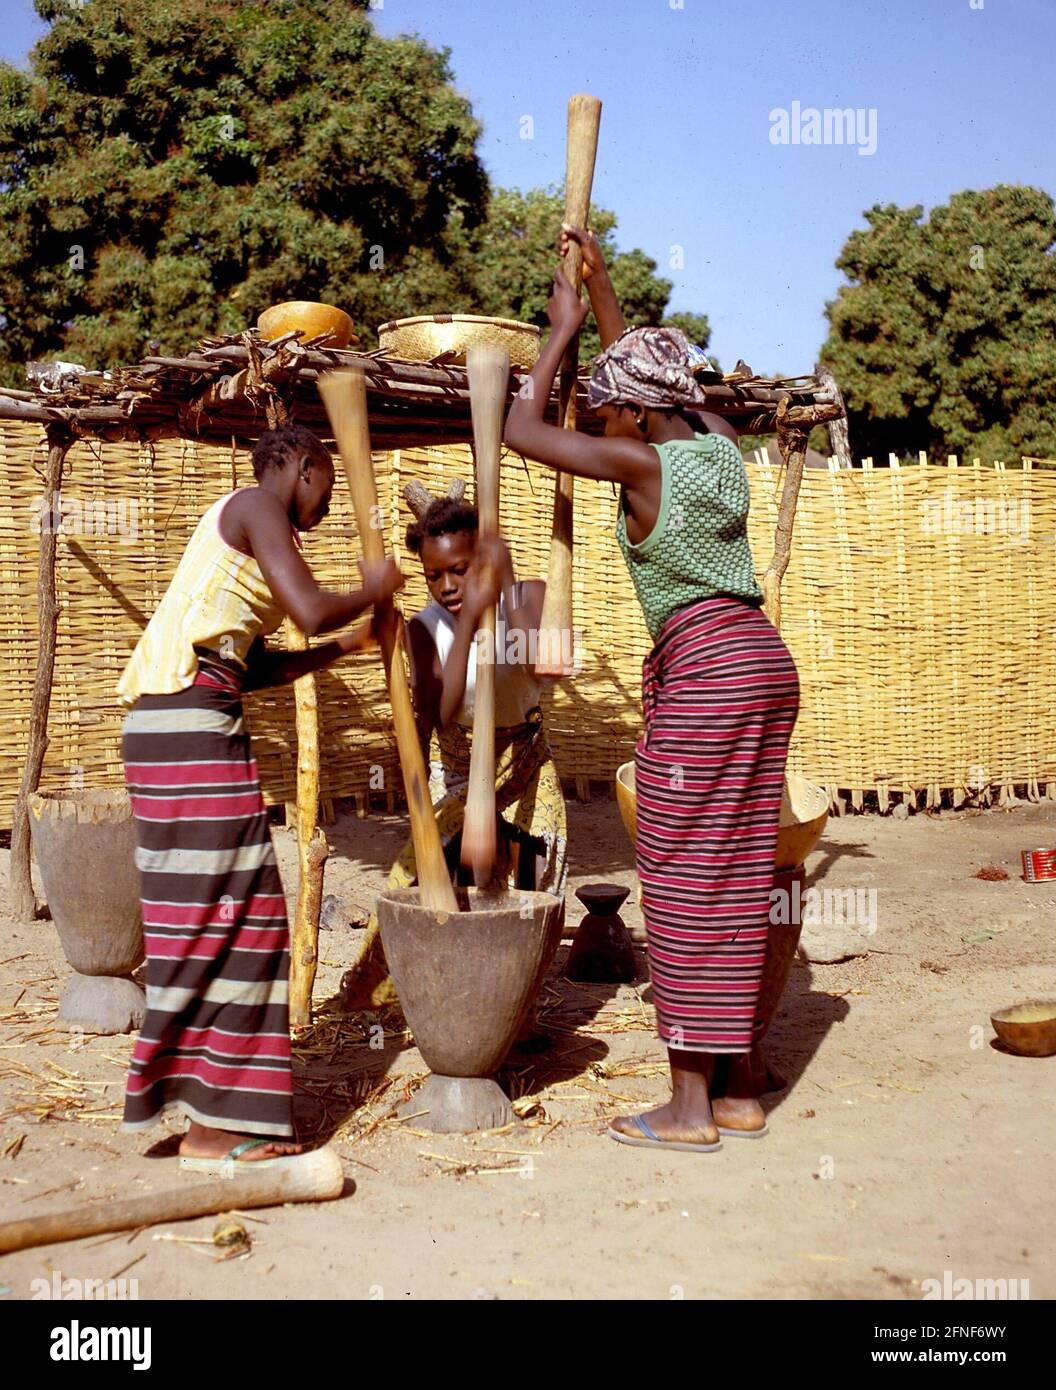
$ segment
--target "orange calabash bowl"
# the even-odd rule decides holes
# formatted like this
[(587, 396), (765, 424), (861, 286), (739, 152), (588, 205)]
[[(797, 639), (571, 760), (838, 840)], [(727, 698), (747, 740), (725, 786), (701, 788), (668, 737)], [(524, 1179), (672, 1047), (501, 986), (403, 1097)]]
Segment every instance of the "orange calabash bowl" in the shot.
[(270, 341), (296, 331), (302, 341), (310, 339), (329, 332), (331, 339), (325, 346), (335, 348), (345, 348), (353, 337), (351, 318), (346, 312), (332, 305), (310, 301), (288, 301), (273, 306), (263, 312), (258, 319), (257, 326), (263, 337)]
[(1020, 1055), (1042, 1057), (1056, 1055), (1056, 1000), (1031, 1000), (996, 1011), (990, 1018), (999, 1040), (1010, 1050)]

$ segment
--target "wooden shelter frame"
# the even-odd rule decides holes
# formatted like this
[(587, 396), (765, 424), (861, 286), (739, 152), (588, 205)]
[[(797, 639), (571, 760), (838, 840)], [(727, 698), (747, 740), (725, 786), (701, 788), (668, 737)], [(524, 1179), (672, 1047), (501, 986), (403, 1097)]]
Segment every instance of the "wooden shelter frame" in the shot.
[[(293, 334), (268, 342), (254, 330), (203, 340), (184, 356), (149, 355), (138, 364), (104, 372), (69, 374), (50, 390), (43, 382), (30, 391), (0, 387), (0, 417), (43, 426), (48, 444), (41, 516), (58, 516), (66, 453), (78, 439), (149, 441), (176, 437), (248, 447), (267, 429), (292, 419), (330, 440), (330, 425), (316, 386), (321, 373), (342, 368), (358, 368), (365, 374), (372, 448), (381, 450), (473, 441), (467, 371), (447, 354), (427, 362), (410, 362), (384, 353), (329, 349), (324, 338), (302, 342)], [(785, 465), (783, 501), (791, 499), (787, 535), (782, 533), (762, 585), (772, 607), (788, 562), (795, 501), (803, 471), (807, 439), (815, 424), (828, 424), (839, 467), (850, 467), (843, 400), (830, 372), (818, 366), (812, 375), (781, 379), (758, 377), (739, 363), (738, 370), (703, 387), (707, 409), (729, 420), (742, 433), (776, 433)], [(318, 825), (319, 727), (314, 675), (295, 682), (297, 743), (297, 825), (301, 880), (291, 938), (291, 1025), (309, 1023), (326, 841)], [(32, 882), (28, 797), (38, 790), (47, 747), (57, 636), (56, 527), (42, 527), (38, 567), (38, 642), (27, 749), (12, 827), (10, 897), (14, 916), (30, 921), (38, 912)], [(586, 373), (576, 382), (577, 429), (597, 433), (601, 424), (586, 408)], [(531, 386), (526, 371), (511, 372), (508, 401)], [(547, 418), (556, 423), (560, 414), (556, 387), (547, 406)], [(304, 645), (303, 634), (292, 633), (291, 645)]]

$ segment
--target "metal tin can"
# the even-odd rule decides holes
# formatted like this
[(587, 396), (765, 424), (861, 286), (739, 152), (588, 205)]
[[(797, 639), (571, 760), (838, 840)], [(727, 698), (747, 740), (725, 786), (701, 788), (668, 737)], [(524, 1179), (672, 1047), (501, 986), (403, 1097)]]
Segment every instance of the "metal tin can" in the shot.
[(1024, 880), (1030, 882), (1052, 880), (1056, 879), (1056, 848), (1041, 848), (1032, 850), (1025, 850), (1021, 852)]

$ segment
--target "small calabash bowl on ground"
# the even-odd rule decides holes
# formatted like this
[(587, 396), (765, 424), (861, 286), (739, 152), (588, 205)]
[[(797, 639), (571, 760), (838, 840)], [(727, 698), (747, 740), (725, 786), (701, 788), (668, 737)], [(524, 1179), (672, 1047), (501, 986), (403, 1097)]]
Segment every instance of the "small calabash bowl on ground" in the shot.
[(332, 305), (310, 301), (289, 301), (272, 306), (258, 317), (257, 327), (263, 337), (271, 341), (296, 331), (301, 340), (307, 340), (325, 333), (330, 333), (330, 340), (325, 347), (344, 349), (354, 337), (351, 318), (346, 312)]
[(1019, 1055), (1040, 1057), (1056, 1055), (1056, 1000), (1030, 1000), (998, 1010), (990, 1018), (1000, 1042), (1009, 1050)]

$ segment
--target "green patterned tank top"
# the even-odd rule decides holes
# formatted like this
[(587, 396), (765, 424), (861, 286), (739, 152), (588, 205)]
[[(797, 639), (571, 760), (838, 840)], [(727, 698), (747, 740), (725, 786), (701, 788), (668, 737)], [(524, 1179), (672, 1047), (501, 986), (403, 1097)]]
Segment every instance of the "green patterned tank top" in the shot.
[(762, 601), (747, 537), (747, 519), (750, 498), (747, 474), (739, 448), (723, 435), (698, 433), (693, 439), (673, 440), (656, 447), (662, 472), (660, 508), (654, 529), (637, 545), (628, 540), (623, 497), (615, 530), (652, 638), (656, 640), (667, 619), (678, 609), (707, 597), (729, 595), (759, 606)]

